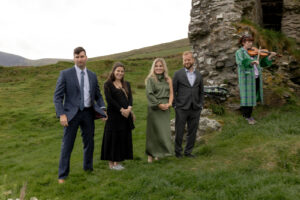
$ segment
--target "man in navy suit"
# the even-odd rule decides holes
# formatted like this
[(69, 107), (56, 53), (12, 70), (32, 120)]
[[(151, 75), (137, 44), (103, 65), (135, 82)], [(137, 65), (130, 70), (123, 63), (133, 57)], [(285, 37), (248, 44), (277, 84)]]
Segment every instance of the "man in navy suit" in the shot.
[(101, 95), (96, 74), (87, 69), (86, 66), (87, 58), (85, 49), (81, 47), (74, 48), (74, 60), (75, 66), (71, 68), (61, 71), (56, 86), (54, 97), (54, 101), (57, 117), (59, 117), (61, 125), (64, 127), (64, 133), (62, 142), (60, 159), (59, 163), (58, 180), (59, 183), (64, 183), (70, 171), (70, 159), (76, 136), (79, 126), (81, 129), (81, 134), (83, 139), (84, 153), (83, 169), (86, 171), (93, 171), (94, 132), (94, 126), (95, 113), (102, 116), (104, 121), (106, 119), (105, 108), (105, 104)]
[(175, 109), (176, 118), (175, 116), (175, 154), (178, 158), (182, 157), (182, 144), (184, 133), (186, 122), (187, 124), (188, 132), (186, 138), (186, 145), (184, 151), (184, 155), (187, 157), (195, 157), (192, 153), (196, 137), (200, 116), (204, 102), (203, 80), (199, 71), (194, 68), (194, 60), (192, 52), (187, 51), (183, 53), (183, 62), (184, 68), (181, 69), (175, 72), (173, 79), (173, 85), (174, 95), (173, 106)]

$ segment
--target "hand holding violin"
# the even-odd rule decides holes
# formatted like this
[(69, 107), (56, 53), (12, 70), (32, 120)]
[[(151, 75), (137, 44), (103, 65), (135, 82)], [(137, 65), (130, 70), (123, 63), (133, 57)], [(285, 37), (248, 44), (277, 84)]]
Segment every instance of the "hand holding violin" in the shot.
[(251, 65), (259, 65), (259, 61), (257, 60), (255, 60), (251, 62)]

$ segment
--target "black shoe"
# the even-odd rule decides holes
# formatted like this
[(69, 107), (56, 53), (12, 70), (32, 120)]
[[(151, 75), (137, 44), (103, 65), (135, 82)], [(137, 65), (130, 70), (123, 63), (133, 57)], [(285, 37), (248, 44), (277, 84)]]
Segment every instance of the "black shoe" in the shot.
[(175, 156), (178, 158), (182, 158), (183, 157), (180, 153), (176, 153)]
[(185, 157), (191, 158), (195, 158), (196, 156), (192, 154), (185, 154)]

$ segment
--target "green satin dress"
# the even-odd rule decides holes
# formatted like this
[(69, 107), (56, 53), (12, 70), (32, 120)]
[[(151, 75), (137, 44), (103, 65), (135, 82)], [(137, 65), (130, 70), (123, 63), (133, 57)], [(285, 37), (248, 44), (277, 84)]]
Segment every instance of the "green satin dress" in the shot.
[(170, 120), (170, 109), (163, 111), (158, 108), (159, 104), (164, 103), (162, 104), (168, 103), (169, 99), (170, 90), (168, 82), (165, 80), (164, 75), (156, 75), (157, 79), (151, 78), (147, 79), (146, 92), (148, 103), (147, 123), (146, 142), (146, 154), (155, 157), (162, 157), (169, 156), (173, 155), (173, 147), (171, 139)]

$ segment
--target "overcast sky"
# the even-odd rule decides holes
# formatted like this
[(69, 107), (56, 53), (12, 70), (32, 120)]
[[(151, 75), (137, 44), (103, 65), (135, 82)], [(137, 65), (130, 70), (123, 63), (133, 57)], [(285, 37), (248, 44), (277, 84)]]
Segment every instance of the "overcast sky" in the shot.
[(188, 30), (188, 26), (190, 18), (191, 0), (0, 0), (0, 51), (16, 54), (30, 59), (51, 58), (72, 58), (73, 49), (78, 46), (82, 46), (86, 49), (88, 57), (92, 57), (106, 55), (144, 47), (167, 42), (173, 41), (178, 39), (187, 38)]

